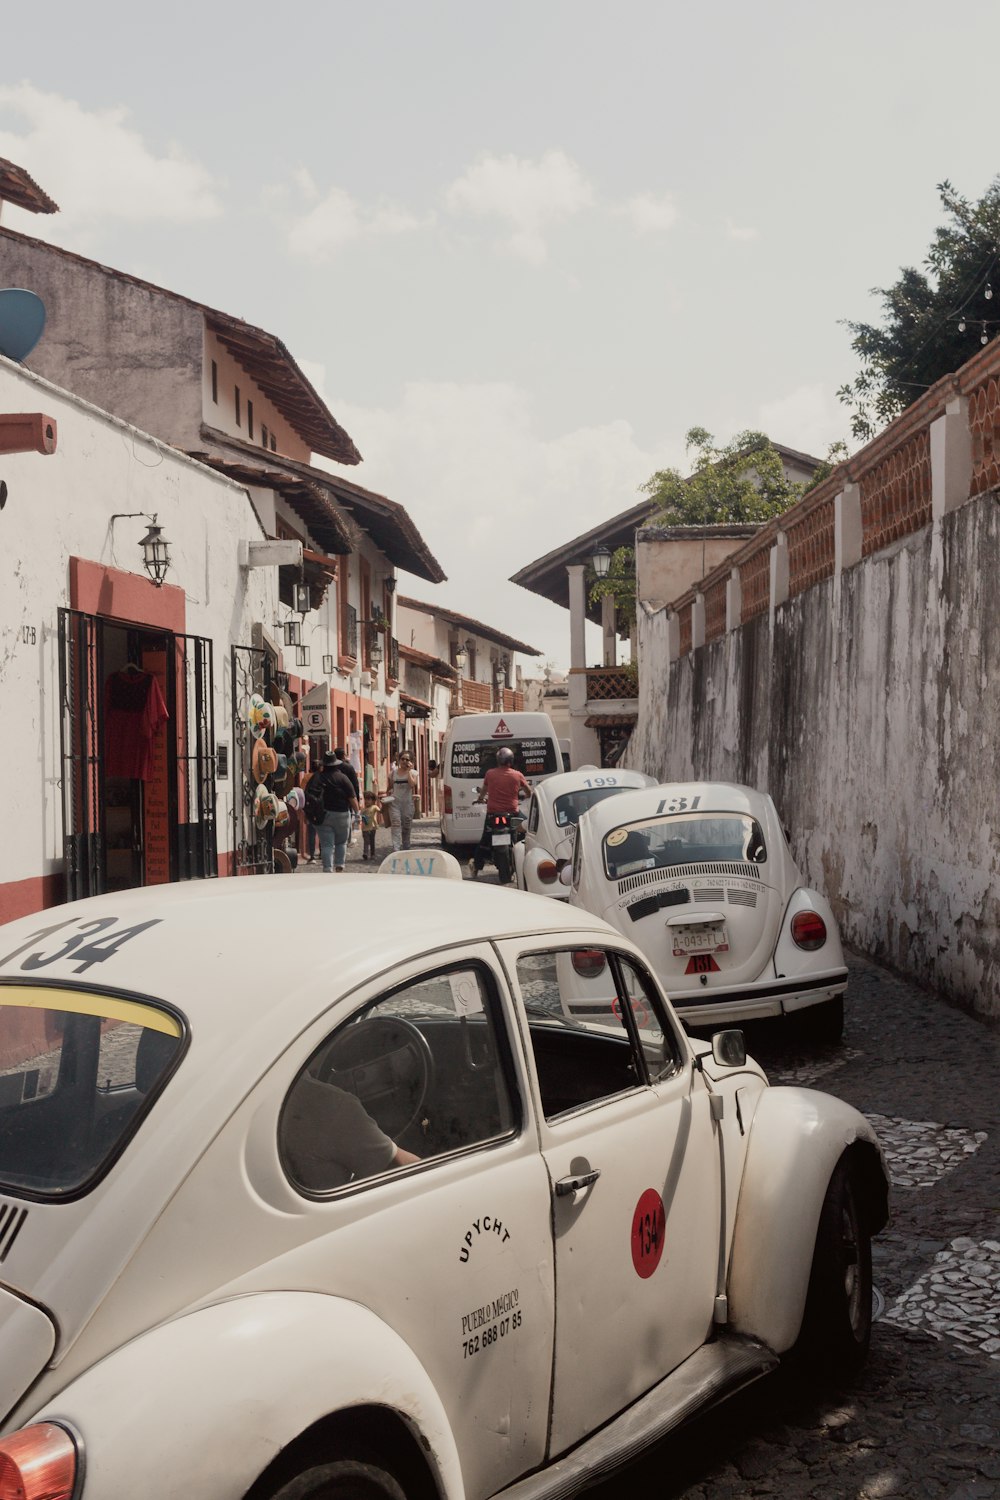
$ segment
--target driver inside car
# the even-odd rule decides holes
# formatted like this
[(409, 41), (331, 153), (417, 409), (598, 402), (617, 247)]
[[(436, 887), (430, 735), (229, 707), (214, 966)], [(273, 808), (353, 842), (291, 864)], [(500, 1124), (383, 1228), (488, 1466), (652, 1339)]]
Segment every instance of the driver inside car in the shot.
[(282, 1131), (288, 1163), (295, 1177), (302, 1186), (315, 1191), (326, 1191), (389, 1169), (414, 1164), (422, 1158), (399, 1146), (384, 1133), (354, 1094), (331, 1083), (321, 1082), (307, 1072), (300, 1077), (289, 1096), (285, 1108)]

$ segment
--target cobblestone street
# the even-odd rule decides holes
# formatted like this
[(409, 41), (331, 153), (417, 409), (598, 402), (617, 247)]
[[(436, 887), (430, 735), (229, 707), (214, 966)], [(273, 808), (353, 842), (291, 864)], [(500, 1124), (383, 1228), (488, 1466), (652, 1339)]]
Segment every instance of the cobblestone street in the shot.
[[(844, 1044), (833, 1048), (805, 1047), (788, 1024), (760, 1023), (746, 1027), (749, 1050), (763, 1063), (772, 1082), (816, 1087), (844, 1098), (870, 1116), (883, 1142), (893, 1181), (891, 1222), (873, 1246), (878, 1310), (868, 1367), (853, 1389), (808, 1390), (781, 1371), (663, 1444), (629, 1472), (629, 1489), (675, 1500), (736, 1500), (759, 1495), (824, 1500), (870, 1500), (888, 1495), (921, 1500), (1000, 1500), (1000, 1034), (862, 959), (852, 960)], [(378, 860), (363, 864), (359, 840), (348, 851), (348, 873), (374, 871), (391, 846), (388, 830), (380, 830)], [(437, 823), (427, 819), (414, 825), (414, 848), (437, 846)], [(624, 1491), (621, 1479), (589, 1491), (597, 1500), (618, 1500)], [(312, 864), (299, 874), (322, 873)], [(489, 866), (481, 878), (497, 880)]]

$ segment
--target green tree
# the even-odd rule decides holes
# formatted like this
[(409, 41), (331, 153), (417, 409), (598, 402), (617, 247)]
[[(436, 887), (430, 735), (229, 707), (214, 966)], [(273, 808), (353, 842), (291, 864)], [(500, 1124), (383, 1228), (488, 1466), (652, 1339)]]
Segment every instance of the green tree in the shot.
[(719, 447), (708, 430), (696, 426), (686, 433), (686, 449), (693, 457), (693, 468), (688, 476), (673, 468), (656, 471), (640, 488), (658, 507), (657, 523), (667, 525), (699, 525), (732, 522), (762, 522), (784, 511), (801, 496), (802, 486), (787, 480), (780, 456), (765, 434), (753, 431), (740, 432), (727, 444)]
[(997, 333), (1000, 303), (1000, 175), (977, 203), (960, 196), (947, 180), (937, 186), (946, 222), (937, 228), (920, 270), (905, 266), (893, 286), (872, 290), (882, 300), (883, 326), (844, 320), (853, 337), (851, 345), (860, 362), (860, 372), (838, 391), (838, 397), (850, 410), (853, 437), (864, 442), (941, 377), (954, 371)]

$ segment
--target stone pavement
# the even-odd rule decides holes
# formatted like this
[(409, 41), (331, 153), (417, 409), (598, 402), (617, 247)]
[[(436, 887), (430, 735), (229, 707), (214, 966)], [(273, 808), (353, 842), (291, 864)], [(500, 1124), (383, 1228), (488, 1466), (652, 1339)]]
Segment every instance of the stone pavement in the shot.
[[(749, 1050), (765, 1065), (772, 1083), (803, 1083), (843, 1097), (870, 1116), (880, 1133), (893, 1180), (891, 1224), (874, 1243), (874, 1274), (882, 1310), (874, 1328), (869, 1365), (852, 1389), (808, 1391), (781, 1371), (662, 1445), (628, 1473), (629, 1489), (651, 1485), (662, 1500), (740, 1500), (754, 1496), (780, 1496), (784, 1500), (867, 1500), (885, 1496), (921, 1500), (1000, 1500), (1000, 1035), (920, 988), (860, 959), (852, 959), (844, 1045), (806, 1049), (783, 1022), (746, 1027)], [(623, 1485), (593, 1489), (595, 1500), (619, 1500)]]
[[(391, 831), (387, 826), (377, 830), (375, 861), (365, 862), (362, 857), (362, 844), (360, 832), (355, 834), (353, 843), (349, 845), (347, 853), (346, 874), (374, 874), (378, 869), (379, 865), (392, 851)], [(412, 826), (411, 845), (414, 849), (440, 847), (440, 832), (438, 819), (425, 818), (414, 821)], [(300, 864), (296, 875), (310, 876), (324, 873), (317, 851), (316, 861), (311, 864)]]
[[(881, 1136), (893, 1179), (891, 1222), (873, 1246), (879, 1309), (868, 1367), (852, 1389), (810, 1390), (780, 1371), (664, 1443), (618, 1479), (585, 1492), (596, 1500), (620, 1500), (624, 1494), (649, 1493), (661, 1500), (741, 1500), (772, 1495), (786, 1500), (1000, 1500), (1000, 1034), (914, 985), (860, 959), (852, 959), (844, 1043), (839, 1047), (806, 1047), (785, 1022), (747, 1025), (747, 1046), (766, 1068), (772, 1082), (814, 1086), (844, 1098), (869, 1115)], [(414, 823), (413, 847), (437, 846), (438, 824), (430, 819)], [(379, 865), (362, 863), (360, 839), (348, 852), (348, 872), (374, 872)], [(379, 860), (392, 849), (388, 829), (379, 831)], [(322, 874), (318, 866), (306, 866), (300, 876)], [(482, 879), (496, 881), (489, 866)]]

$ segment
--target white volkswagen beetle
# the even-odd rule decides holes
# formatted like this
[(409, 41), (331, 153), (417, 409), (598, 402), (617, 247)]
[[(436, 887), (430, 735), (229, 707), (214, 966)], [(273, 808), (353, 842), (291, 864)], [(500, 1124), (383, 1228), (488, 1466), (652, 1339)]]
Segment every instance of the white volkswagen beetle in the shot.
[(652, 777), (630, 770), (607, 770), (587, 765), (575, 771), (558, 774), (535, 786), (527, 811), (524, 839), (514, 844), (514, 875), (519, 888), (533, 893), (567, 899), (568, 891), (559, 879), (561, 869), (572, 860), (576, 826), (582, 813), (597, 803), (622, 792), (656, 784)]
[[(623, 796), (592, 808), (579, 822), (570, 903), (599, 915), (639, 944), (680, 1015), (688, 1024), (709, 1025), (797, 1013), (815, 1041), (834, 1042), (841, 1038), (847, 974), (836, 921), (826, 897), (806, 887), (795, 864), (771, 797), (747, 787), (723, 783), (670, 783)], [(595, 974), (576, 999), (578, 1014), (598, 1013), (606, 1006), (606, 982)]]
[[(887, 1219), (887, 1182), (878, 1144), (865, 1118), (834, 1098), (799, 1088), (770, 1088), (734, 1032), (700, 1044), (687, 1039), (636, 946), (578, 908), (456, 881), (399, 877), (341, 877), (336, 888), (279, 877), (148, 888), (69, 905), (0, 927), (0, 1497), (57, 1500), (320, 1500), (474, 1500), (564, 1495), (634, 1455), (695, 1411), (771, 1369), (793, 1347), (852, 1368), (866, 1355), (871, 1317), (870, 1237)], [(559, 959), (600, 950), (617, 986), (617, 1018), (585, 1025), (566, 1015)], [(427, 876), (443, 858), (410, 853), (392, 867)]]

